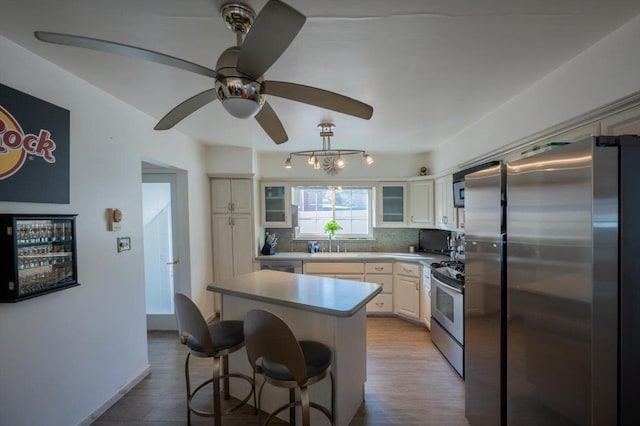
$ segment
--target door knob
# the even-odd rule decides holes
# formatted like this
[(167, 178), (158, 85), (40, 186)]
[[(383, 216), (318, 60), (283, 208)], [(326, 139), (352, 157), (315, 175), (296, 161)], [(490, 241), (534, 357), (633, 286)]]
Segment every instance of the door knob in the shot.
[(178, 259), (176, 259), (174, 260), (165, 264), (170, 265), (178, 265), (180, 264), (180, 260)]

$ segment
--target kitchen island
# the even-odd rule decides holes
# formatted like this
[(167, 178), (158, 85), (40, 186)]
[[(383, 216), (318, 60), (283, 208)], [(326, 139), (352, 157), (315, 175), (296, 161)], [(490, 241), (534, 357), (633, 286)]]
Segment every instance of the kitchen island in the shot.
[[(206, 289), (222, 294), (222, 320), (243, 320), (248, 311), (254, 309), (264, 309), (277, 315), (285, 321), (299, 340), (314, 340), (325, 344), (333, 350), (332, 370), (335, 378), (335, 418), (337, 426), (348, 425), (364, 399), (364, 384), (366, 380), (366, 323), (365, 304), (382, 291), (382, 287), (377, 284), (267, 270), (261, 270), (211, 284)], [(288, 401), (288, 390), (266, 385), (262, 398), (262, 408), (269, 412)], [(330, 408), (330, 380), (326, 378), (310, 387), (311, 400)], [(230, 371), (252, 374), (245, 350), (240, 350), (230, 356)], [(329, 425), (327, 419), (316, 410), (311, 410), (313, 425)], [(232, 383), (231, 394), (237, 396), (247, 392), (240, 383)], [(286, 411), (280, 418), (288, 420)]]

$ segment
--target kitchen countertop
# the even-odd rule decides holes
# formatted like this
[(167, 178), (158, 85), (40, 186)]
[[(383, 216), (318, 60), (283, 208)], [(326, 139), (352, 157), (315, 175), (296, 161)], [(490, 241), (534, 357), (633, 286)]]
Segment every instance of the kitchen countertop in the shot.
[(292, 273), (268, 270), (260, 270), (218, 282), (207, 286), (207, 290), (243, 298), (281, 305), (303, 310), (340, 317), (348, 317), (353, 315), (383, 290), (382, 286), (378, 284)]
[(393, 252), (342, 252), (338, 253), (334, 252), (330, 253), (326, 252), (313, 253), (301, 252), (283, 252), (272, 255), (260, 255), (255, 258), (259, 261), (264, 260), (295, 260), (319, 262), (326, 261), (385, 261), (411, 261), (420, 262), (428, 266), (430, 263), (449, 259), (449, 256), (431, 253), (415, 253)]

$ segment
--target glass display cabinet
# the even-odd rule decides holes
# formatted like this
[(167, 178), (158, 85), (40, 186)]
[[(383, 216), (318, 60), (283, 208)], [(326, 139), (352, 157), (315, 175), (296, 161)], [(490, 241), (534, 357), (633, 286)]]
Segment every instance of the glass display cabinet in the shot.
[(75, 224), (76, 215), (46, 215), (0, 214), (0, 302), (16, 302), (79, 285), (77, 278), (77, 258)]

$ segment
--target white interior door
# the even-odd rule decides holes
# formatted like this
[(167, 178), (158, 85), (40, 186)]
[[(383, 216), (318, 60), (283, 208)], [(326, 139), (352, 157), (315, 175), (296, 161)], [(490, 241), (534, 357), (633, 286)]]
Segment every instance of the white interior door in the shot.
[(174, 239), (176, 227), (176, 174), (143, 174), (142, 193), (143, 206), (145, 289), (147, 324), (148, 330), (176, 330), (176, 324), (173, 299), (174, 293), (180, 286), (177, 281), (180, 275), (175, 270), (180, 267), (180, 259), (177, 252), (177, 245)]

